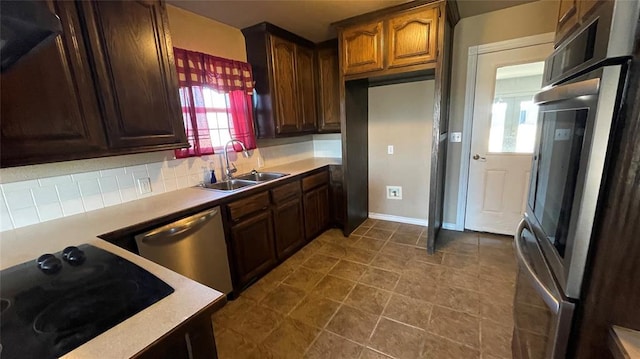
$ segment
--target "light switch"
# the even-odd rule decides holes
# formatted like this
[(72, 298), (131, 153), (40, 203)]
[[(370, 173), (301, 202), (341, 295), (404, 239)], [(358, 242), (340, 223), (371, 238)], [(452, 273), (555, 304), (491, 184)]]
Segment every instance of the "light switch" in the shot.
[(454, 143), (455, 142), (461, 142), (462, 140), (462, 136), (461, 132), (452, 132), (450, 135), (450, 142)]
[(387, 152), (387, 153), (391, 155), (392, 154), (394, 153), (394, 146), (392, 145), (388, 145)]

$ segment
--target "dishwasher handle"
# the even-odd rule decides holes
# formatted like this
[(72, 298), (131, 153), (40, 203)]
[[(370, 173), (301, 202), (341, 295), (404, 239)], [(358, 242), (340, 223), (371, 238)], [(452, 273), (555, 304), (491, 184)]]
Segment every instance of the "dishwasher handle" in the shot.
[(196, 229), (218, 214), (218, 209), (216, 208), (196, 214), (178, 221), (161, 227), (141, 235), (139, 238), (141, 242), (149, 245), (166, 243), (166, 240), (170, 240)]

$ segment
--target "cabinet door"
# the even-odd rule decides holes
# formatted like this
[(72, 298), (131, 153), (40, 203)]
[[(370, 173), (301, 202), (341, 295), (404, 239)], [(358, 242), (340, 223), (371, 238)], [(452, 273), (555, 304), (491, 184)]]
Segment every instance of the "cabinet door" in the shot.
[(318, 50), (319, 108), (319, 115), (318, 128), (320, 132), (340, 132), (341, 128), (340, 111), (338, 53), (337, 48), (334, 47), (330, 48), (323, 48)]
[(304, 193), (304, 202), (303, 200), (304, 208), (305, 238), (308, 240), (312, 239), (318, 231), (320, 227), (319, 221), (318, 206), (318, 192), (312, 189), (311, 191)]
[(303, 229), (303, 216), (302, 201), (300, 195), (290, 200), (279, 205), (274, 208), (275, 236), (277, 256), (281, 260), (287, 257), (299, 248), (305, 243), (305, 235)]
[(579, 22), (578, 5), (578, 0), (560, 0), (558, 18), (556, 30), (555, 41), (556, 45), (564, 39), (568, 34), (572, 30), (577, 26)]
[(344, 227), (344, 215), (345, 217), (344, 203), (343, 173), (341, 165), (330, 165), (330, 174), (331, 178), (330, 183), (330, 193), (331, 221), (338, 225), (340, 227)]
[(341, 40), (343, 52), (342, 55), (342, 66), (344, 75), (348, 75), (380, 70), (384, 67), (382, 55), (383, 51), (382, 47), (383, 25), (382, 21), (374, 22), (345, 28), (341, 34)]
[(142, 148), (146, 147), (169, 148), (185, 147), (187, 144), (178, 95), (177, 76), (174, 63), (168, 25), (164, 6), (158, 1), (122, 1), (112, 1), (80, 2), (86, 20), (98, 82), (105, 113), (105, 123), (110, 146), (114, 148)]
[(283, 134), (299, 132), (301, 128), (300, 124), (298, 99), (296, 94), (297, 88), (296, 70), (295, 66), (296, 58), (295, 44), (272, 35), (269, 35), (270, 39), (272, 60), (271, 62), (273, 70), (272, 79), (275, 100), (276, 132), (279, 134)]
[(208, 308), (189, 318), (164, 336), (147, 347), (142, 351), (133, 356), (133, 359), (170, 359), (217, 358), (217, 353), (211, 317), (212, 311)]
[(437, 57), (437, 41), (438, 7), (427, 9), (421, 9), (417, 11), (406, 13), (388, 20), (387, 33), (386, 40), (388, 44), (388, 67), (390, 68), (421, 64), (436, 61)]
[(99, 108), (79, 19), (75, 4), (64, 1), (48, 1), (47, 6), (60, 17), (64, 33), (53, 41), (40, 47), (27, 55), (0, 76), (1, 101), (0, 106), (2, 124), (1, 129), (1, 162), (3, 167), (85, 158), (105, 151), (106, 146)]
[(614, 1), (612, 0), (580, 0), (579, 9), (580, 16), (580, 20), (584, 21), (585, 20), (587, 16), (591, 15), (592, 11), (600, 5), (608, 1)]
[(330, 222), (330, 211), (329, 186), (325, 184), (304, 194), (304, 205), (305, 227), (305, 236), (308, 241), (319, 234), (327, 228)]
[(323, 185), (316, 190), (318, 194), (318, 227), (318, 234), (323, 231), (327, 229), (330, 223), (330, 212), (331, 214), (330, 204), (329, 185)]
[(271, 269), (277, 262), (273, 236), (273, 232), (271, 212), (267, 210), (238, 223), (233, 226), (231, 230), (232, 234), (232, 247), (240, 287), (252, 280), (251, 279), (264, 273)]
[(315, 131), (317, 127), (316, 108), (315, 77), (314, 54), (313, 50), (298, 46), (296, 48), (296, 63), (297, 75), (299, 108), (301, 121), (301, 131)]

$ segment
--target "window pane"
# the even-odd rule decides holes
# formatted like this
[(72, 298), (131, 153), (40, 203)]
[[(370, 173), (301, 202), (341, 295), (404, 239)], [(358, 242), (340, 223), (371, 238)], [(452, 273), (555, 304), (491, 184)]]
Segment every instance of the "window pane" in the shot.
[(220, 134), (221, 146), (224, 146), (231, 138), (230, 134), (228, 130), (222, 130), (224, 131), (220, 131)]
[(219, 131), (217, 130), (210, 130), (212, 144), (213, 148), (222, 146), (219, 136)]
[(209, 129), (213, 129), (217, 128), (217, 124), (216, 113), (214, 112), (207, 112), (206, 115), (206, 117)]
[(217, 113), (217, 124), (218, 128), (227, 128), (229, 127), (228, 122), (228, 117), (227, 113), (224, 113), (221, 112)]
[(541, 86), (544, 62), (533, 63), (499, 67), (496, 72), (495, 93), (492, 109), (488, 151), (495, 153), (533, 153), (537, 116), (537, 107), (531, 101), (534, 94), (540, 90)]
[(210, 108), (226, 109), (227, 107), (226, 94), (222, 93), (218, 93), (218, 92), (212, 89), (204, 87), (203, 90), (205, 107)]

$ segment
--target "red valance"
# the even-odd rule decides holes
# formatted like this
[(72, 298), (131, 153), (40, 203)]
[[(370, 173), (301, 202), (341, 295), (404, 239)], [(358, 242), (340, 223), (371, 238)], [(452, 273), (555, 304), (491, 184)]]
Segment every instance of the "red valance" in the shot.
[(251, 95), (253, 91), (253, 84), (251, 66), (247, 63), (218, 57), (198, 52), (178, 48), (174, 48), (175, 61), (178, 74), (179, 87), (196, 86), (206, 86), (214, 89), (220, 92), (228, 93), (232, 91), (241, 90)]

